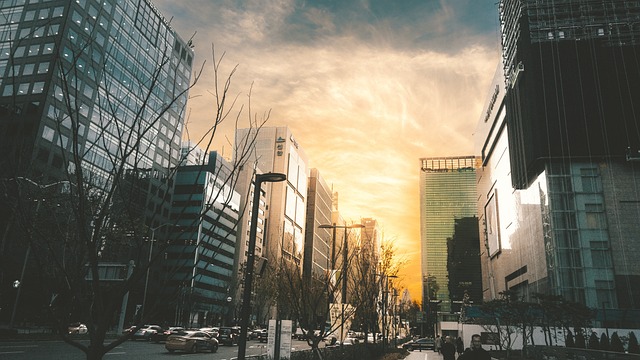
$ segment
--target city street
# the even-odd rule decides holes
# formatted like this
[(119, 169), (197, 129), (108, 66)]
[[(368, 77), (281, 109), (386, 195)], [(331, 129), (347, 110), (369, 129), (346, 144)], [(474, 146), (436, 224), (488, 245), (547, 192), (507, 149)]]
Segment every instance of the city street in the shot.
[[(179, 352), (171, 353), (167, 352), (162, 343), (158, 344), (142, 341), (127, 341), (108, 353), (104, 358), (116, 360), (123, 359), (131, 360), (144, 359), (170, 359), (187, 357), (191, 359), (211, 359), (230, 360), (236, 358), (238, 346), (220, 346), (216, 353), (205, 352), (194, 354)], [(59, 340), (45, 340), (43, 341), (6, 341), (0, 342), (0, 359), (25, 360), (47, 360), (51, 359), (80, 360), (87, 358), (81, 351)], [(253, 340), (248, 343), (246, 356), (258, 355), (266, 353), (266, 344)], [(306, 342), (293, 340), (293, 351), (308, 348)]]
[(427, 350), (419, 351), (415, 350), (417, 351), (411, 351), (410, 354), (403, 360), (442, 360), (442, 355), (432, 350)]

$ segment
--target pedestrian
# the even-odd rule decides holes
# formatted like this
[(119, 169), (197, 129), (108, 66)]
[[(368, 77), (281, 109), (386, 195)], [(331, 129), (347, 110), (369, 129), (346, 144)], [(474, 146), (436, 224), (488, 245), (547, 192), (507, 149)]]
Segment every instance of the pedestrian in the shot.
[(462, 339), (460, 338), (462, 337), (458, 337), (456, 340), (456, 343), (455, 343), (458, 355), (459, 357), (464, 351), (464, 344)]
[(442, 340), (440, 336), (441, 335), (437, 335), (436, 339), (435, 340), (434, 351), (437, 351), (439, 354), (442, 346)]
[(443, 360), (455, 360), (456, 348), (453, 342), (453, 338), (449, 336), (446, 336), (444, 343), (442, 345), (441, 353), (443, 356)]
[(492, 360), (489, 352), (482, 348), (482, 344), (480, 335), (474, 334), (471, 341), (471, 348), (466, 350), (461, 356), (459, 356), (458, 360)]

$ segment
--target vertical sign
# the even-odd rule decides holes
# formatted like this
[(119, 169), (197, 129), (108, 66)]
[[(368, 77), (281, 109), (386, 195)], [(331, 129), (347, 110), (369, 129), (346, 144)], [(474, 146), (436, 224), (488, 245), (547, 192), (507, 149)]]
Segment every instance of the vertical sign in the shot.
[(268, 356), (273, 359), (276, 360), (283, 358), (289, 359), (291, 355), (292, 322), (291, 320), (284, 320), (280, 321), (274, 320), (269, 320), (268, 328), (267, 351)]
[(275, 354), (274, 353), (275, 349), (276, 335), (276, 320), (269, 320), (268, 327), (267, 349), (267, 353), (270, 358), (273, 359)]
[(280, 357), (288, 359), (291, 357), (291, 350), (292, 328), (292, 320), (282, 320), (280, 323), (280, 334), (279, 338), (280, 342)]

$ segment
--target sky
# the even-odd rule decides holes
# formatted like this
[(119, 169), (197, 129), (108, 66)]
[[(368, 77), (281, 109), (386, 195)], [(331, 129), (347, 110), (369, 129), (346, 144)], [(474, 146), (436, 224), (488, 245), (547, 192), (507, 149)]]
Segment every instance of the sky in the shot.
[[(229, 92), (245, 105), (251, 91), (251, 112), (241, 118), (270, 116), (266, 126), (288, 126), (309, 159), (309, 167), (318, 169), (325, 180), (339, 195), (339, 211), (348, 222), (359, 222), (361, 218), (373, 218), (378, 221), (385, 241), (393, 241), (397, 256), (407, 262), (399, 275), (400, 284), (409, 290), (413, 299), (421, 301), (419, 180), (421, 157), (474, 155), (474, 131), (489, 91), (489, 86), (500, 57), (499, 23), (496, 0), (211, 0), (152, 0), (184, 40), (192, 39), (195, 52), (194, 68), (205, 66), (201, 78), (191, 91), (188, 103), (187, 137), (196, 140), (210, 125), (215, 113), (213, 59), (224, 55), (220, 68), (225, 77), (237, 65)], [(230, 120), (218, 131), (215, 149), (230, 157), (234, 123)]]

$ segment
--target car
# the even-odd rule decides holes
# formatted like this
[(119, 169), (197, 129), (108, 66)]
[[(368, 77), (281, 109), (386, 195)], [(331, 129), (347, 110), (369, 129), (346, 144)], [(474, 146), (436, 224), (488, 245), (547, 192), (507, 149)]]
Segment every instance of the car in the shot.
[(259, 334), (258, 335), (258, 339), (261, 343), (264, 342), (268, 342), (268, 330), (266, 329), (261, 329)]
[(410, 351), (417, 350), (428, 349), (433, 350), (435, 347), (435, 342), (433, 338), (421, 338), (419, 339), (413, 340), (406, 343), (402, 345), (404, 349), (406, 349)]
[(360, 341), (357, 337), (353, 336), (347, 336), (344, 340), (343, 344), (346, 345), (352, 345), (360, 343)]
[(304, 328), (297, 328), (295, 332), (292, 335), (293, 338), (299, 340), (306, 340), (308, 337), (308, 331), (303, 329)]
[(220, 327), (219, 331), (218, 340), (221, 345), (230, 345), (230, 346), (238, 344), (239, 336), (239, 332), (237, 328), (233, 327)]
[(184, 351), (192, 353), (196, 353), (200, 351), (208, 350), (212, 353), (218, 351), (219, 341), (204, 331), (186, 331), (181, 334), (174, 335), (170, 335), (165, 342), (165, 348), (171, 353), (177, 350)]
[(218, 338), (219, 334), (219, 328), (217, 327), (206, 327), (204, 328), (200, 328), (199, 331), (202, 331), (207, 333), (213, 336), (213, 337)]
[(149, 340), (157, 343), (162, 341), (166, 341), (167, 338), (171, 335), (178, 335), (184, 333), (185, 329), (183, 327), (175, 326), (174, 327), (170, 327), (163, 331), (156, 332), (151, 334)]
[(77, 323), (73, 323), (68, 326), (68, 334), (85, 334), (89, 331), (86, 325), (82, 323), (76, 322)]
[(161, 326), (157, 325), (144, 325), (133, 334), (132, 339), (132, 340), (136, 340), (141, 339), (147, 341), (149, 341), (152, 335), (159, 332), (163, 332), (164, 330)]
[(249, 331), (247, 335), (248, 339), (251, 340), (258, 339), (261, 331), (263, 330), (261, 329), (254, 329), (250, 331)]

